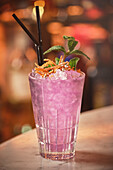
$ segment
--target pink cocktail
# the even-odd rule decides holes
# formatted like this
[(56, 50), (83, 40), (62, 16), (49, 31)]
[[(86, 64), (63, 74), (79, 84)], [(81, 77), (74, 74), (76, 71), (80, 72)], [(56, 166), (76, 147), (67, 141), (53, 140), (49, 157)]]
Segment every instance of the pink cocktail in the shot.
[(66, 74), (67, 75), (66, 79), (62, 79), (58, 78), (59, 79), (49, 78), (40, 78), (40, 76), (36, 76), (32, 73), (30, 73), (29, 78), (31, 93), (33, 109), (36, 126), (40, 148), (40, 153), (43, 157), (56, 160), (67, 159), (72, 158), (75, 154), (75, 148), (78, 128), (79, 118), (81, 107), (82, 96), (84, 83), (85, 75), (83, 72), (79, 73), (75, 71), (67, 71)]

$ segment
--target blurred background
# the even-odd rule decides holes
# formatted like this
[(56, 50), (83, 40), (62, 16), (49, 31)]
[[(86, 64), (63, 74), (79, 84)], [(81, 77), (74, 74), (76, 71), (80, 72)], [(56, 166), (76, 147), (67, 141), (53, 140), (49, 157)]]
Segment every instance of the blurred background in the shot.
[[(65, 45), (62, 37), (63, 35), (74, 36), (76, 40), (79, 40), (78, 47), (86, 53), (91, 59), (90, 61), (81, 56), (81, 59), (78, 65), (79, 68), (86, 73), (86, 79), (83, 97), (82, 112), (106, 106), (113, 104), (113, 34), (113, 0), (45, 0), (46, 4), (44, 8), (40, 7), (41, 25), (41, 29), (43, 44), (43, 52), (53, 45)], [(37, 60), (34, 44), (15, 21), (12, 16), (13, 12), (21, 19), (28, 29), (32, 32), (35, 37), (37, 37), (37, 29), (35, 12), (35, 8), (33, 7), (34, 1), (32, 0), (4, 0), (0, 2), (0, 143), (35, 127), (34, 122), (29, 88), (28, 79), (28, 74), (34, 66), (34, 64)], [(49, 53), (46, 57), (54, 60), (55, 56), (60, 56), (60, 53)]]

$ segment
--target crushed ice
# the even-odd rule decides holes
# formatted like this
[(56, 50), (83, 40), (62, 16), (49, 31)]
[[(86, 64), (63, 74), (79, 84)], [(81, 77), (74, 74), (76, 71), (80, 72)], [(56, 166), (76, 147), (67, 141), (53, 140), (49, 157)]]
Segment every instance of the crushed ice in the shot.
[(56, 73), (51, 73), (50, 75), (46, 77), (47, 76), (43, 77), (37, 73), (36, 73), (34, 69), (32, 69), (32, 76), (39, 79), (47, 79), (45, 78), (49, 79), (48, 78), (52, 80), (59, 80), (57, 79), (61, 80), (74, 79), (78, 79), (76, 78), (80, 77), (81, 74), (76, 71), (71, 70), (69, 71), (65, 70), (63, 71), (59, 69), (56, 70)]

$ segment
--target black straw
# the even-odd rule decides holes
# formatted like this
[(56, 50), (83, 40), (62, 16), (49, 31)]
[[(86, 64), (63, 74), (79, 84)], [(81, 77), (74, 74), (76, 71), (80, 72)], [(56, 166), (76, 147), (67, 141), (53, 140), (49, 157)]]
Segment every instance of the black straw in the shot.
[(36, 52), (38, 57), (38, 64), (40, 67), (43, 63), (43, 59), (41, 62), (40, 51), (39, 44), (38, 47), (35, 43)]
[(39, 46), (39, 43), (38, 42), (33, 36), (30, 32), (20, 20), (15, 14), (12, 15), (14, 18), (23, 29), (26, 33), (31, 39), (34, 43), (35, 44), (38, 46)]
[(38, 42), (33, 36), (30, 32), (20, 20), (15, 14), (12, 15), (14, 18), (22, 28), (31, 39), (34, 43), (36, 48), (37, 57), (38, 61), (38, 65), (40, 65), (40, 67), (43, 63), (43, 58), (41, 56), (42, 52), (41, 54), (42, 50), (41, 52), (41, 47)]
[(36, 11), (37, 25), (38, 34), (39, 42), (39, 59), (41, 63), (42, 65), (43, 63), (43, 55), (42, 44), (41, 31), (40, 20), (39, 7), (40, 6), (36, 6)]

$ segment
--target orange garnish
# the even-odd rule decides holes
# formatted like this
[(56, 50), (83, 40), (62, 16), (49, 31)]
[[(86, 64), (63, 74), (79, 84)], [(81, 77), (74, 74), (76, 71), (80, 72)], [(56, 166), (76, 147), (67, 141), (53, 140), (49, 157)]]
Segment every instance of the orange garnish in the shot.
[[(43, 60), (48, 62), (47, 63), (51, 64), (56, 65), (56, 63), (49, 59), (45, 59)], [(46, 63), (45, 62), (45, 64), (46, 64)]]
[(49, 74), (53, 73), (54, 71), (55, 70), (51, 70), (50, 72), (49, 70)]
[(81, 70), (79, 69), (76, 71), (79, 73), (81, 73)]
[(36, 63), (34, 64), (38, 67), (40, 66)]
[(59, 65), (61, 63), (63, 58), (62, 57), (61, 55), (59, 62)]
[[(63, 69), (70, 71), (70, 70), (74, 70), (75, 69), (70, 67), (72, 66), (70, 66), (68, 61), (64, 62), (62, 62), (62, 57), (61, 55), (59, 62), (58, 66), (57, 64), (56, 66), (56, 63), (55, 63), (49, 59), (45, 59), (43, 60), (47, 62), (45, 63), (41, 66), (39, 66), (39, 65), (35, 63), (36, 68), (35, 66), (35, 72), (41, 75), (42, 77), (47, 76), (48, 76), (52, 73), (56, 73), (57, 68), (58, 69), (62, 70)], [(78, 72), (82, 72), (79, 70), (81, 69), (77, 70)], [(52, 67), (47, 67), (50, 65)]]
[(41, 68), (35, 68), (35, 70), (43, 72), (47, 72), (45, 69)]

